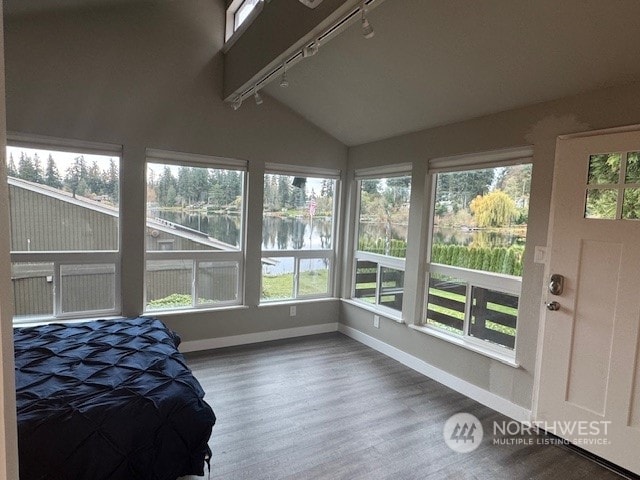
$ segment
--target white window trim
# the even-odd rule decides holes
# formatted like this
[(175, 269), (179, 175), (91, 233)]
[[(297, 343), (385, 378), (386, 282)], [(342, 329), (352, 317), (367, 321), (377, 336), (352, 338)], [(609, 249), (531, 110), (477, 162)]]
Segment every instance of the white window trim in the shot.
[(429, 273), (441, 273), (469, 281), (470, 286), (480, 286), (520, 297), (522, 278), (491, 272), (484, 272), (438, 264), (431, 262), (431, 253), (434, 223), (434, 209), (436, 193), (436, 175), (442, 173), (502, 167), (524, 164), (533, 164), (532, 158), (534, 152), (532, 146), (523, 146), (492, 151), (435, 158), (428, 160), (427, 183), (430, 187), (426, 262), (424, 269), (426, 276), (422, 298), (422, 314), (417, 323), (409, 326), (414, 329), (495, 359), (514, 367), (518, 368), (517, 353), (519, 322), (516, 326), (515, 344), (513, 349), (474, 338), (467, 335), (468, 321), (468, 304), (465, 311), (464, 330), (463, 334), (457, 335), (427, 324), (426, 319), (428, 303)]
[(528, 163), (532, 163), (533, 151), (533, 146), (523, 146), (492, 151), (433, 158), (428, 161), (428, 174), (433, 177), (434, 174), (452, 172), (471, 169), (482, 169), (521, 164)]
[[(150, 315), (169, 314), (190, 311), (219, 310), (243, 306), (245, 301), (244, 281), (245, 275), (246, 228), (247, 208), (247, 178), (248, 162), (244, 160), (197, 154), (146, 148), (145, 172), (150, 163), (174, 165), (180, 167), (194, 167), (212, 169), (222, 169), (235, 170), (244, 173), (242, 193), (243, 203), (242, 214), (240, 247), (236, 250), (160, 250), (148, 251), (145, 244), (144, 291), (143, 312)], [(192, 277), (191, 288), (192, 304), (184, 307), (161, 309), (148, 309), (146, 276), (147, 272), (146, 263), (154, 260), (177, 260), (192, 261)], [(237, 297), (235, 300), (198, 304), (198, 263), (203, 262), (226, 262), (229, 261), (238, 263), (237, 292)], [(145, 199), (147, 198), (147, 182), (145, 173)], [(145, 200), (145, 222), (147, 217), (146, 204)]]
[(59, 151), (83, 154), (88, 154), (110, 156), (118, 156), (121, 160), (123, 151), (122, 145), (77, 140), (39, 135), (31, 134), (25, 134), (14, 132), (7, 132), (7, 146), (14, 147)]
[[(378, 298), (380, 283), (380, 267), (388, 267), (405, 272), (405, 258), (394, 257), (358, 250), (359, 234), (359, 220), (361, 204), (361, 195), (362, 191), (360, 182), (364, 180), (387, 178), (395, 178), (405, 176), (412, 177), (413, 164), (409, 163), (396, 164), (358, 169), (354, 171), (354, 187), (356, 191), (356, 199), (354, 223), (355, 224), (351, 265), (351, 282), (348, 302), (401, 323), (405, 323), (404, 316), (404, 309), (400, 311), (378, 304)], [(376, 303), (372, 304), (359, 299), (355, 297), (357, 260), (368, 260), (378, 263), (378, 270), (375, 295)]]
[(235, 30), (235, 14), (245, 0), (233, 0), (229, 7), (227, 8), (225, 18), (225, 43), (223, 47), (223, 53), (226, 53), (235, 43), (238, 39), (248, 28), (255, 20), (264, 7), (264, 0), (260, 0), (242, 24)]
[[(35, 323), (44, 323), (54, 320), (101, 317), (105, 315), (119, 315), (121, 311), (121, 282), (120, 253), (116, 251), (91, 251), (77, 252), (18, 252), (10, 254), (11, 263), (53, 263), (54, 268), (53, 281), (53, 296), (52, 315), (14, 317), (14, 324)], [(82, 265), (85, 264), (113, 264), (115, 268), (114, 275), (114, 307), (110, 309), (100, 309), (85, 311), (62, 312), (62, 299), (60, 266), (65, 265)]]
[(395, 164), (382, 166), (362, 168), (354, 171), (354, 178), (356, 181), (369, 179), (384, 178), (390, 178), (404, 176), (411, 176), (412, 170), (412, 163), (403, 163), (399, 164)]
[[(258, 305), (271, 305), (275, 303), (293, 303), (303, 300), (326, 299), (336, 298), (337, 272), (336, 265), (339, 228), (337, 214), (340, 210), (341, 202), (341, 171), (336, 169), (329, 169), (314, 167), (303, 167), (299, 165), (295, 165), (272, 163), (266, 163), (263, 178), (267, 175), (275, 175), (308, 177), (334, 180), (333, 205), (332, 220), (333, 218), (332, 235), (332, 249), (298, 250), (291, 249), (283, 250), (261, 250), (261, 258), (278, 257), (290, 257), (294, 258), (293, 298), (265, 299), (261, 297)], [(327, 293), (303, 295), (298, 295), (299, 279), (299, 268), (300, 260), (306, 258), (323, 258), (329, 260), (329, 267)], [(263, 276), (261, 271), (261, 285)]]
[[(54, 320), (70, 320), (82, 318), (94, 318), (108, 316), (117, 316), (121, 314), (122, 308), (121, 279), (122, 211), (122, 202), (119, 200), (118, 219), (118, 250), (80, 251), (24, 252), (10, 252), (10, 262), (15, 263), (54, 263), (53, 288), (53, 315), (14, 317), (13, 323), (17, 325), (47, 323)], [(96, 263), (113, 263), (115, 267), (115, 274), (114, 309), (84, 311), (61, 313), (61, 288), (60, 265), (67, 264), (93, 264)], [(7, 132), (7, 146), (12, 147), (66, 152), (82, 154), (99, 155), (118, 157), (118, 169), (120, 173), (123, 154), (123, 145), (87, 141), (33, 134), (25, 134), (17, 132)], [(122, 179), (119, 174), (118, 182), (120, 192), (122, 189)]]
[(341, 171), (337, 169), (328, 169), (316, 167), (303, 167), (299, 165), (282, 164), (274, 163), (265, 163), (265, 175), (282, 175), (308, 177), (322, 178), (340, 180), (341, 176)]

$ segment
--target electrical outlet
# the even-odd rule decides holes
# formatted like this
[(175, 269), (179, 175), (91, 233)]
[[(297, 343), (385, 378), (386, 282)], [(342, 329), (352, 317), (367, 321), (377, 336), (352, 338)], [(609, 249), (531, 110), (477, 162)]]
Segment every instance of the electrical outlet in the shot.
[(380, 316), (378, 315), (374, 315), (373, 320), (373, 324), (375, 328), (379, 328), (380, 320)]
[(290, 316), (292, 317), (296, 316), (296, 306), (290, 306)]

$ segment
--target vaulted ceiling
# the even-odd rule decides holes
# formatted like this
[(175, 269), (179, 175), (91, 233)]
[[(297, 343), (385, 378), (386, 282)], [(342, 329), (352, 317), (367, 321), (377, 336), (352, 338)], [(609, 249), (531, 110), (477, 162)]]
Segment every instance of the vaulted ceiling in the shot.
[[(640, 44), (637, 37), (640, 14), (640, 0), (385, 0), (368, 14), (375, 31), (374, 39), (364, 40), (358, 22), (319, 49), (316, 55), (297, 64), (288, 73), (290, 87), (281, 89), (276, 81), (265, 88), (265, 92), (347, 145), (357, 145), (385, 138), (588, 91), (602, 87), (640, 81)], [(53, 9), (128, 3), (135, 0), (5, 0), (5, 12), (11, 14), (29, 13)]]
[(640, 43), (637, 38), (640, 15), (640, 2), (636, 0), (387, 0), (369, 13), (369, 19), (375, 30), (375, 38), (363, 39), (358, 22), (321, 48), (317, 55), (299, 63), (288, 72), (290, 87), (281, 89), (276, 81), (265, 89), (267, 93), (346, 144), (356, 145), (417, 130), (424, 129), (604, 87), (640, 80)]

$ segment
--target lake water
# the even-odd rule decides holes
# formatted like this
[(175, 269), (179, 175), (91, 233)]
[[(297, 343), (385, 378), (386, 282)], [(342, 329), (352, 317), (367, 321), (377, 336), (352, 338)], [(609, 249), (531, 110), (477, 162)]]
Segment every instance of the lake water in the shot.
[[(267, 216), (263, 218), (262, 241), (262, 250), (297, 250), (330, 249), (333, 245), (331, 218), (326, 217), (315, 217), (312, 223), (309, 217), (285, 217)], [(240, 220), (238, 216), (222, 215), (189, 214), (184, 212), (159, 211), (155, 214), (161, 218), (206, 233), (211, 237), (232, 245), (240, 247)], [(512, 245), (524, 245), (526, 230), (520, 229), (507, 232), (498, 231), (469, 230), (435, 227), (434, 240), (438, 243), (453, 244), (480, 247), (508, 247)], [(373, 238), (377, 237), (384, 238), (386, 234), (385, 224), (368, 223), (365, 227), (366, 234)], [(283, 259), (276, 264), (269, 267), (270, 273), (284, 273), (292, 270), (292, 259)], [(393, 239), (407, 239), (407, 225), (392, 225), (390, 232)]]

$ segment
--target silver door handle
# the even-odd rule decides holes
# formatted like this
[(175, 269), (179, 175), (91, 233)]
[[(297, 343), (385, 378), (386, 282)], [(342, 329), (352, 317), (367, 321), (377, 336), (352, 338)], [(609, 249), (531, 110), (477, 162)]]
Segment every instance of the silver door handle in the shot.
[(551, 301), (553, 302), (546, 303), (546, 308), (551, 311), (558, 311), (560, 308), (561, 307), (559, 303), (555, 301)]

